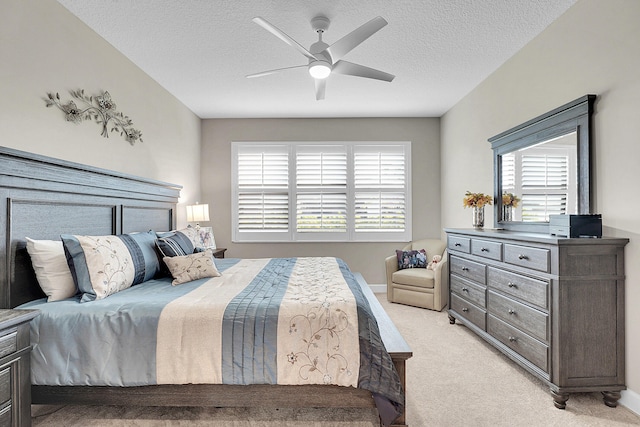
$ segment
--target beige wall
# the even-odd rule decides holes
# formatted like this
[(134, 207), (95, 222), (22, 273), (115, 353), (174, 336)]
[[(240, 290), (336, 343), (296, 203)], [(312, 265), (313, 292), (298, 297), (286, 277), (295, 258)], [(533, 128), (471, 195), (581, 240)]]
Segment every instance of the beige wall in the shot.
[[(0, 5), (0, 145), (49, 156), (183, 185), (182, 202), (193, 202), (200, 191), (199, 161), (200, 139), (200, 119), (147, 75), (54, 0), (1, 0)], [(93, 121), (74, 124), (65, 121), (63, 112), (54, 107), (46, 109), (44, 99), (48, 92), (58, 92), (65, 102), (72, 99), (68, 91), (81, 88), (91, 96), (105, 90), (109, 91), (119, 111), (130, 117), (136, 128), (142, 131), (144, 142), (132, 146), (116, 133), (107, 138), (100, 136), (101, 127)], [(178, 221), (184, 223), (184, 210), (179, 208)]]
[(212, 119), (203, 121), (202, 132), (202, 202), (210, 204), (212, 222), (208, 224), (213, 227), (217, 245), (229, 248), (228, 255), (234, 257), (336, 256), (345, 260), (353, 271), (361, 272), (370, 284), (385, 284), (384, 258), (405, 244), (398, 243), (318, 243), (231, 244), (231, 192), (230, 145), (232, 141), (386, 141), (391, 140), (412, 141), (412, 178), (413, 232), (414, 238), (440, 237), (440, 184), (439, 119), (427, 118), (358, 119)]
[(626, 248), (626, 326), (627, 386), (634, 391), (623, 396), (623, 402), (638, 401), (640, 389), (640, 264), (636, 260), (640, 259), (640, 198), (635, 196), (640, 178), (640, 144), (638, 140), (640, 131), (640, 0), (581, 0), (442, 117), (442, 227), (469, 227), (471, 214), (460, 207), (464, 190), (492, 192), (492, 153), (487, 138), (585, 94), (598, 94), (595, 110), (595, 148), (594, 152), (595, 206), (593, 211), (602, 214), (605, 235), (631, 238)]

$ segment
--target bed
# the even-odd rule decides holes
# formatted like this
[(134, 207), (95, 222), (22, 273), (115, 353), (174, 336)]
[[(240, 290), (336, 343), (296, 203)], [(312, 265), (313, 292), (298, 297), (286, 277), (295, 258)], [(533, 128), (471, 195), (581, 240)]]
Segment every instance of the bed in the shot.
[[(32, 323), (33, 329), (48, 319), (47, 307), (117, 304), (130, 304), (136, 294), (142, 298), (176, 292), (179, 298), (216, 286), (220, 290), (221, 280), (229, 280), (240, 269), (255, 269), (254, 279), (264, 270), (272, 276), (282, 276), (278, 271), (287, 271), (298, 278), (296, 269), (333, 271), (357, 302), (358, 319), (367, 311), (372, 317), (374, 327), (365, 332), (385, 345), (384, 355), (373, 357), (374, 364), (390, 365), (397, 375), (378, 391), (348, 386), (326, 385), (289, 381), (284, 385), (268, 380), (272, 368), (265, 368), (257, 380), (224, 380), (224, 384), (211, 383), (219, 380), (193, 381), (203, 372), (195, 370), (164, 375), (160, 380), (125, 375), (127, 381), (110, 377), (105, 373), (92, 375), (93, 381), (84, 381), (79, 373), (74, 383), (67, 383), (67, 374), (44, 380), (38, 360), (48, 358), (43, 352), (39, 332), (32, 330), (32, 340), (35, 344), (31, 398), (34, 404), (79, 404), (173, 406), (190, 406), (353, 407), (378, 407), (382, 419), (389, 423), (389, 405), (398, 412), (392, 425), (405, 426), (404, 396), (392, 388), (395, 380), (405, 389), (405, 361), (412, 356), (411, 351), (372, 293), (361, 275), (351, 272), (343, 262), (332, 258), (312, 259), (215, 260), (222, 276), (171, 286), (171, 278), (146, 281), (99, 301), (83, 303), (68, 301), (45, 303), (26, 249), (26, 238), (57, 240), (62, 235), (121, 235), (145, 230), (166, 231), (176, 229), (175, 212), (181, 186), (146, 179), (0, 147), (0, 224), (6, 231), (6, 239), (0, 243), (0, 251), (7, 267), (0, 280), (0, 302), (3, 308), (35, 308), (43, 311)], [(291, 351), (278, 357), (289, 356), (288, 365), (295, 365), (297, 352)], [(191, 365), (199, 365), (192, 360), (196, 355), (187, 353), (180, 356)], [(235, 355), (226, 363), (231, 371), (237, 366)], [(357, 334), (363, 335), (362, 320), (358, 320)], [(102, 333), (107, 333), (94, 325), (86, 328)], [(342, 371), (352, 376), (354, 371), (343, 366)], [(231, 336), (225, 342), (232, 343), (239, 338)], [(102, 307), (109, 312), (119, 312), (112, 307)], [(117, 365), (118, 356), (109, 363)], [(45, 335), (56, 336), (50, 329)], [(169, 328), (168, 336), (176, 334)], [(154, 340), (149, 346), (158, 347)], [(63, 312), (67, 309), (51, 309)], [(190, 328), (182, 324), (182, 330)]]

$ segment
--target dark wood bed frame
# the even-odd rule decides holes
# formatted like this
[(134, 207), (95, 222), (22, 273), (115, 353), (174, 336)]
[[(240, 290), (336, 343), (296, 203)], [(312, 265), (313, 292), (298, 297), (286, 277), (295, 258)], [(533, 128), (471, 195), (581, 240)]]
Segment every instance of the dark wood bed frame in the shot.
[[(26, 248), (25, 237), (57, 240), (62, 233), (99, 235), (118, 234), (151, 229), (162, 232), (176, 227), (176, 208), (181, 186), (120, 173), (7, 148), (0, 147), (0, 228), (6, 231), (5, 239), (0, 239), (0, 256), (5, 263), (0, 276), (0, 308), (12, 308), (29, 301), (45, 297), (37, 283)], [(330, 407), (371, 408), (376, 407), (369, 391), (353, 388), (316, 385), (302, 386), (254, 385), (248, 386), (198, 384), (194, 385), (160, 385), (133, 387), (31, 386), (32, 402), (39, 404), (57, 404), (244, 407), (251, 406), (278, 407)], [(361, 276), (357, 276), (375, 313), (385, 345), (391, 355), (404, 387), (405, 383), (405, 361), (412, 356), (412, 352)], [(407, 426), (404, 413), (395, 422), (394, 426)]]

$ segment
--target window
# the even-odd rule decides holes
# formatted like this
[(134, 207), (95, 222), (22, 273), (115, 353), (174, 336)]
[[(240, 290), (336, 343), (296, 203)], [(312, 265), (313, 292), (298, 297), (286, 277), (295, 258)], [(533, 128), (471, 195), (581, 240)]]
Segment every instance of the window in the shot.
[(232, 208), (234, 242), (276, 241), (411, 241), (410, 176), (410, 142), (370, 143), (249, 143), (233, 142), (232, 147), (232, 180), (234, 188)]

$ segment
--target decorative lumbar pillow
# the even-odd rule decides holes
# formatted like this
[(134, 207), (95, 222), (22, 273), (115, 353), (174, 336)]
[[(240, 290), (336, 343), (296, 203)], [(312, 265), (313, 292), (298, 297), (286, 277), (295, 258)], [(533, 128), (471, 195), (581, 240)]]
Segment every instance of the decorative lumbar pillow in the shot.
[(77, 293), (77, 289), (67, 263), (63, 245), (61, 241), (45, 240), (34, 240), (26, 237), (27, 244), (26, 246), (39, 284), (42, 290), (47, 296), (49, 302), (61, 300), (72, 297)]
[(135, 233), (116, 236), (87, 236), (65, 235), (61, 236), (68, 265), (75, 283), (82, 294), (81, 302), (98, 300), (154, 277), (160, 270), (159, 262), (154, 248), (156, 232), (151, 231), (146, 233)]
[(172, 285), (176, 285), (202, 278), (221, 276), (215, 265), (214, 260), (213, 251), (209, 249), (200, 252), (184, 256), (166, 257), (163, 259), (170, 271), (173, 278)]
[(194, 245), (190, 236), (182, 231), (177, 231), (169, 235), (160, 237), (156, 241), (156, 245), (162, 257), (166, 257), (183, 256), (191, 254), (194, 252)]
[(427, 264), (427, 258), (426, 251), (423, 249), (419, 250), (412, 250), (408, 251), (396, 250), (396, 252), (398, 263), (398, 269), (417, 268), (426, 268)]

